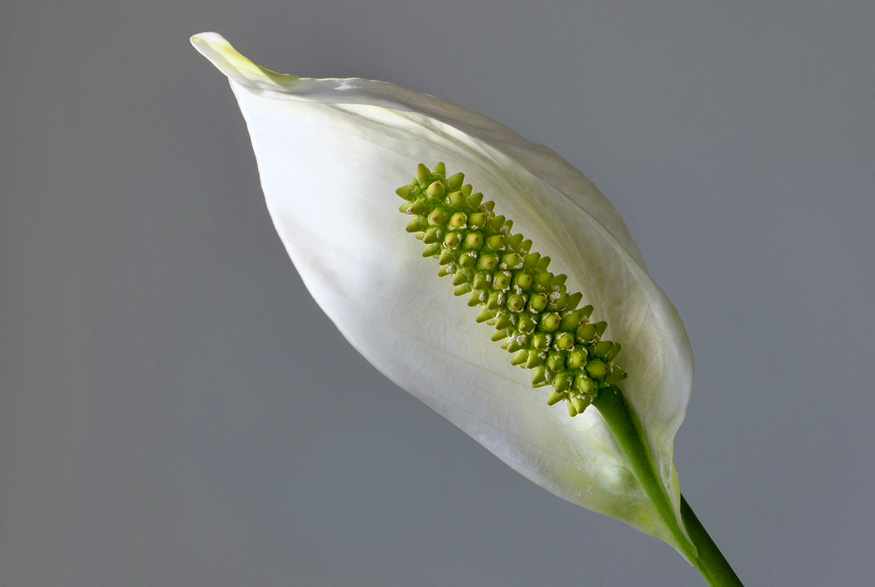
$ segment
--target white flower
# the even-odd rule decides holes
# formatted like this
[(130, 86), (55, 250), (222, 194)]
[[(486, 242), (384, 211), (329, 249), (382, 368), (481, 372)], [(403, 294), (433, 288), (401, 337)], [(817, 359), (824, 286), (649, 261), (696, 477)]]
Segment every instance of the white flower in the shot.
[(496, 212), (514, 220), (514, 230), (534, 241), (534, 249), (552, 258), (551, 271), (568, 274), (568, 292), (582, 292), (584, 303), (594, 305), (593, 318), (608, 322), (607, 338), (623, 343), (618, 363), (629, 373), (621, 388), (643, 424), (657, 470), (679, 518), (680, 496), (672, 457), (674, 436), (683, 419), (691, 388), (693, 363), (691, 347), (678, 313), (648, 273), (640, 252), (615, 209), (584, 175), (551, 150), (531, 143), (496, 122), (452, 104), (387, 83), (357, 79), (308, 79), (268, 72), (242, 56), (215, 32), (193, 36), (193, 45), (227, 75), (249, 128), (268, 208), (280, 237), (310, 293), (353, 346), (387, 377), (443, 415), (523, 475), (561, 497), (623, 521), (679, 547), (635, 477), (597, 410), (589, 409), (574, 419), (560, 406), (547, 406), (547, 391), (531, 387), (529, 373), (510, 364), (510, 356), (490, 339), (490, 329), (475, 322), (476, 312), (452, 294), (452, 283), (438, 277), (436, 262), (422, 258), (423, 245), (404, 230), (410, 218), (399, 212), (395, 189), (410, 182), (420, 164), (444, 162), (450, 173), (463, 172), (474, 188), (496, 203)]

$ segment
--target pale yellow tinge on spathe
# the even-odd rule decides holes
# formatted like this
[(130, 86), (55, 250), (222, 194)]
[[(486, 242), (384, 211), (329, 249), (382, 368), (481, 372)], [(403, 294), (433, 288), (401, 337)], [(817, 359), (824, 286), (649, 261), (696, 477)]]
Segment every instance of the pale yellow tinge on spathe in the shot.
[(231, 79), (244, 86), (254, 90), (281, 90), (288, 89), (301, 79), (295, 76), (277, 73), (257, 65), (237, 51), (222, 35), (212, 32), (206, 32), (192, 36), (190, 40), (193, 46), (219, 69), (223, 73)]

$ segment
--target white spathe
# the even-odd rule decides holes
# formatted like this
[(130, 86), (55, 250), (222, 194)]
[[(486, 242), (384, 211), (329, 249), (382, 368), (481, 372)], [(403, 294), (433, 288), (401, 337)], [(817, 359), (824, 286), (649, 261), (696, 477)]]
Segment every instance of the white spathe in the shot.
[(413, 92), (388, 83), (358, 79), (308, 79), (274, 73), (251, 63), (215, 32), (192, 36), (193, 45), (227, 75), (249, 128), (267, 204), (278, 234), (311, 294), (352, 345), (387, 377), (446, 417), (520, 473), (558, 496), (621, 520), (676, 545), (614, 443), (600, 415), (593, 407), (573, 420), (562, 405), (547, 407), (548, 389), (532, 389), (529, 371), (510, 365), (511, 355), (490, 340), (492, 329), (475, 322), (477, 312), (455, 295), (449, 278), (439, 279), (434, 259), (422, 259), (422, 244), (404, 230), (410, 218), (400, 212), (395, 189), (410, 182), (420, 162), (432, 167), (442, 160), (449, 174), (464, 172), (467, 182), (496, 204), (496, 212), (514, 221), (514, 231), (534, 241), (533, 251), (552, 257), (551, 272), (568, 274), (568, 292), (582, 291), (584, 304), (594, 305), (593, 319), (608, 321), (606, 338), (624, 345), (616, 362), (630, 374), (621, 386), (643, 424), (662, 480), (679, 512), (680, 494), (672, 458), (674, 437), (683, 419), (692, 386), (693, 360), (689, 341), (678, 313), (648, 273), (637, 246), (615, 209), (583, 174), (551, 150), (531, 143), (494, 121), (434, 97)]

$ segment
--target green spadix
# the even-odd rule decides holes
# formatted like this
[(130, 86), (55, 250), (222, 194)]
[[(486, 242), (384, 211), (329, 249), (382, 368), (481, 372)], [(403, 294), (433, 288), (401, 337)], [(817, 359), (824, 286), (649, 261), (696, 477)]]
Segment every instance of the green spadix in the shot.
[(496, 327), (492, 339), (513, 354), (511, 364), (532, 370), (533, 387), (553, 386), (546, 402), (551, 406), (566, 400), (569, 414), (573, 417), (584, 412), (597, 396), (599, 389), (614, 385), (626, 378), (626, 372), (612, 362), (621, 349), (621, 344), (599, 339), (608, 325), (604, 322), (590, 323), (593, 306), (578, 307), (583, 297), (580, 292), (568, 293), (566, 286), (567, 275), (556, 276), (548, 270), (551, 259), (531, 250), (534, 242), (511, 232), (514, 222), (494, 213), (495, 203), (474, 192), (461, 173), (447, 178), (445, 164), (439, 163), (432, 171), (420, 163), (413, 182), (395, 191), (405, 202), (400, 209), (413, 217), (407, 228), (426, 244), (421, 256), (438, 258), (440, 276), (454, 275), (455, 296), (468, 295), (468, 306), (481, 308), (475, 320)]

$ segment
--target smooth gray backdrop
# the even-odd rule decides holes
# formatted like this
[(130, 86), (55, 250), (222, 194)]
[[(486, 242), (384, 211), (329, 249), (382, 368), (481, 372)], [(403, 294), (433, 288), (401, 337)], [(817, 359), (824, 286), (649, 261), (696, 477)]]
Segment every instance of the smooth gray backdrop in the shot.
[(528, 586), (534, 585), (703, 586), (696, 572), (666, 545), (616, 522), (562, 501), (516, 474), (444, 420), (385, 380), (348, 346), (304, 290), (268, 219), (245, 126), (224, 77), (189, 46), (189, 35), (215, 29), (261, 64), (297, 75), (377, 78), (436, 95), (488, 115), (559, 152), (591, 177), (624, 216), (654, 275), (684, 317), (697, 358), (696, 390), (675, 446), (682, 490), (748, 586), (866, 585), (875, 575), (873, 309), (875, 196), (875, 4), (868, 0), (773, 1), (415, 2), (376, 0), (73, 2), (9, 0), (0, 8), (1, 194), (0, 207), (0, 586)]

